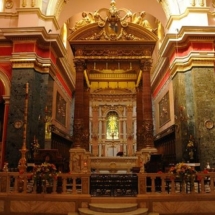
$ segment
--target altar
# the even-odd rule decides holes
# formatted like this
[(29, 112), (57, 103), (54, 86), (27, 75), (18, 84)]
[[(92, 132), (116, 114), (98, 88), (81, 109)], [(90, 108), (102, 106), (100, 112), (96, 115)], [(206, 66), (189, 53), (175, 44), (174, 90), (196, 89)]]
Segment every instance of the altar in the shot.
[(132, 167), (134, 167), (138, 166), (137, 161), (138, 163), (138, 157), (92, 157), (90, 158), (91, 162), (91, 169), (93, 169), (98, 173), (129, 173)]

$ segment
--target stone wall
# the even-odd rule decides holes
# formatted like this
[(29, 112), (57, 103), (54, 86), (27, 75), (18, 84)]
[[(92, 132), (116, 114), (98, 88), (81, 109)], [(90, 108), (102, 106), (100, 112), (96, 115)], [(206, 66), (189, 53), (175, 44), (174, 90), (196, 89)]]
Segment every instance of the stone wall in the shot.
[(186, 155), (185, 150), (191, 134), (193, 136), (195, 144), (197, 148), (197, 161), (200, 161), (201, 165), (201, 169), (205, 167), (207, 162), (213, 164), (215, 156), (214, 137), (215, 137), (214, 128), (207, 128), (205, 124), (206, 121), (210, 120), (209, 122), (215, 121), (215, 116), (214, 109), (215, 111), (214, 96), (214, 88), (215, 84), (214, 69), (212, 68), (191, 68), (193, 69), (184, 73), (177, 73), (173, 80), (174, 98), (175, 121), (176, 127), (176, 157), (178, 161), (186, 161)]
[(47, 98), (47, 87), (49, 80), (49, 74), (44, 74), (38, 73), (33, 69), (14, 69), (12, 73), (11, 92), (8, 122), (7, 138), (6, 147), (6, 161), (9, 161), (9, 167), (16, 168), (18, 164), (21, 154), (18, 150), (22, 147), (23, 141), (23, 126), (20, 128), (15, 128), (14, 123), (16, 120), (20, 120), (24, 122), (25, 93), (26, 91), (25, 87), (27, 82), (29, 85), (28, 107), (27, 124), (27, 131), (26, 144), (27, 149), (30, 149), (31, 143), (33, 142), (34, 136), (37, 138), (42, 148), (44, 144), (45, 133), (44, 126), (45, 126), (44, 121), (38, 119), (44, 119), (44, 111), (46, 106), (52, 102), (52, 97)]
[(205, 125), (206, 121), (210, 120), (211, 122), (215, 122), (215, 84), (215, 79), (214, 68), (193, 68), (192, 72), (193, 74), (193, 81), (195, 101), (194, 105), (195, 113), (196, 113), (195, 118), (195, 124), (196, 138), (198, 139), (199, 149), (199, 155), (201, 163), (201, 167), (205, 167), (208, 161), (212, 166), (215, 162), (215, 146), (214, 148), (215, 142), (215, 128), (210, 128)]

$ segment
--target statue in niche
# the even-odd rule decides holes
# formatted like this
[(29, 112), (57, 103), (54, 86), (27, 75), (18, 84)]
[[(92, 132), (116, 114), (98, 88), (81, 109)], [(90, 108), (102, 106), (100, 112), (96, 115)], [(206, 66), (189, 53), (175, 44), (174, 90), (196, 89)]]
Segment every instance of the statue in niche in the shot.
[(186, 158), (185, 158), (187, 162), (193, 163), (197, 161), (197, 150), (196, 148), (194, 139), (192, 135), (190, 135), (189, 140), (186, 147), (185, 152)]
[(118, 135), (119, 133), (118, 128), (119, 130), (118, 125), (118, 115), (114, 112), (110, 112), (107, 117), (107, 139), (118, 139)]

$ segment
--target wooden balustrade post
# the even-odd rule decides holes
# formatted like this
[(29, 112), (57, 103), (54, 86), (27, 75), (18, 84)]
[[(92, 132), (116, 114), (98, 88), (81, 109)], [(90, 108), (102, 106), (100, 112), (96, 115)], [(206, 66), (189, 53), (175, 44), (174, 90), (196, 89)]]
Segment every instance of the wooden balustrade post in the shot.
[(6, 179), (6, 192), (10, 192), (10, 176), (7, 172)]
[(214, 177), (209, 177), (211, 178), (210, 181), (211, 179), (210, 188), (212, 193), (214, 193), (215, 192), (214, 187)]
[(62, 193), (66, 193), (67, 188), (66, 190), (67, 181), (67, 178), (63, 177), (62, 178), (63, 181), (62, 186)]
[(166, 185), (166, 177), (161, 177), (161, 193), (163, 193), (167, 190), (165, 190), (166, 186), (165, 183)]
[(90, 173), (89, 175), (82, 177), (81, 178), (82, 193), (83, 194), (89, 194), (90, 192), (90, 188), (89, 190), (90, 186), (90, 182), (89, 184), (90, 178), (89, 180), (90, 176)]
[(146, 192), (146, 176), (142, 174), (138, 174), (138, 194), (145, 194)]
[(27, 193), (27, 175), (25, 173), (23, 180), (24, 180), (23, 191), (25, 193)]
[(57, 193), (57, 179), (53, 181), (53, 192), (52, 190), (53, 194), (55, 194)]
[(36, 185), (35, 180), (33, 184), (33, 189), (32, 193), (35, 194), (36, 192)]
[(201, 193), (205, 192), (204, 179), (203, 177), (201, 180), (201, 186), (200, 193)]
[(175, 181), (173, 180), (171, 180), (171, 188), (169, 189), (171, 189), (170, 193), (175, 193)]
[(75, 194), (77, 193), (76, 186), (76, 179), (78, 178), (75, 177), (71, 179), (73, 180), (72, 187), (72, 193)]
[(155, 188), (155, 181), (156, 177), (152, 176), (150, 178), (152, 183), (151, 186), (151, 192), (154, 193), (155, 193), (156, 189)]

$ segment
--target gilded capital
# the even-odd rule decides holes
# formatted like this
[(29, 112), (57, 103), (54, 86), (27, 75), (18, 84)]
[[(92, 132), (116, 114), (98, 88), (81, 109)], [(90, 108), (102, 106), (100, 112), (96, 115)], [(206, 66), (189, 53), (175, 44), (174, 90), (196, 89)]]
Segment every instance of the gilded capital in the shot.
[(150, 70), (152, 66), (152, 59), (143, 59), (142, 61), (141, 59), (140, 66), (141, 70), (144, 71), (150, 71)]
[(76, 71), (80, 72), (85, 70), (86, 66), (85, 60), (75, 59), (74, 58), (74, 62), (76, 69)]

